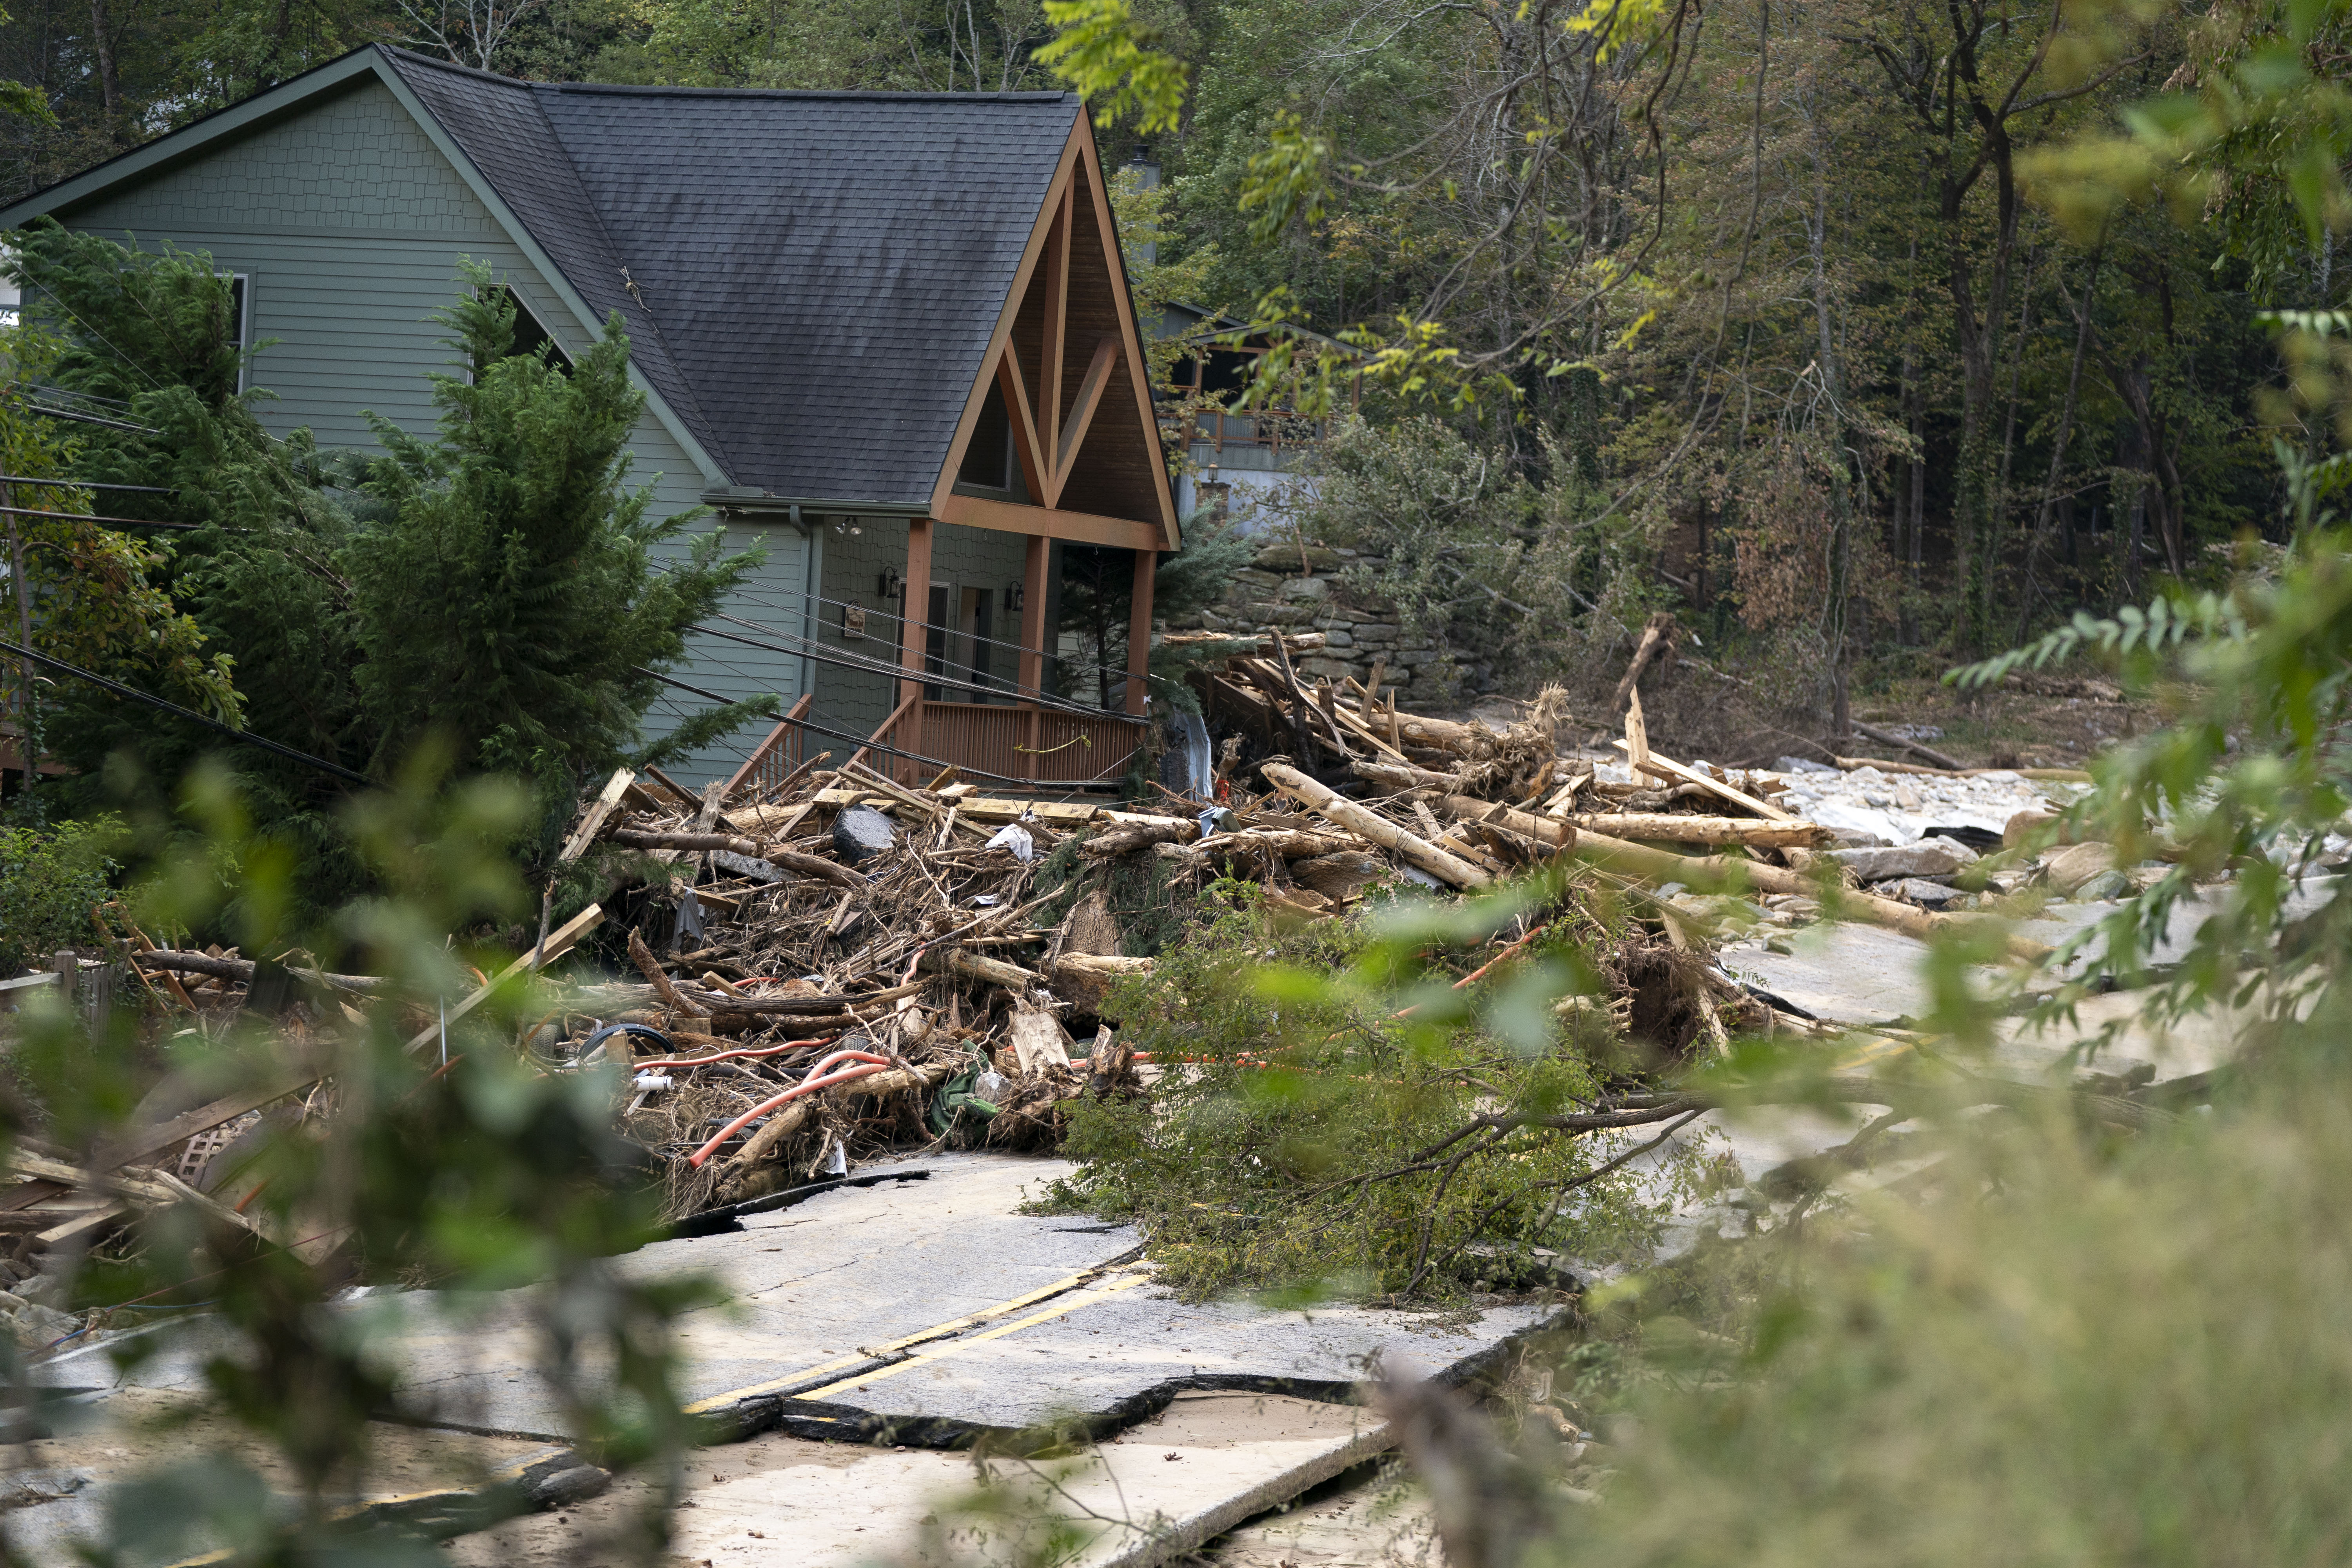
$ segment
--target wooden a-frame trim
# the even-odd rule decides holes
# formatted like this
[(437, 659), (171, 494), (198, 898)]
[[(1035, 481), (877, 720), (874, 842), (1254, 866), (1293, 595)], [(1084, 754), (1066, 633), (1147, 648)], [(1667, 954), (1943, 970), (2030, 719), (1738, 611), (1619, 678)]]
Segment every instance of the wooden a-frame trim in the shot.
[[(931, 517), (1005, 531), (1115, 543), (1104, 533), (1158, 534), (1157, 550), (1173, 551), (1181, 545), (1171, 489), (1162, 476), (1154, 486), (1158, 526), (1055, 510), (1055, 503), (1071, 473), (1103, 391), (1123, 365), (1141, 420), (1153, 475), (1165, 476), (1165, 465), (1141, 343), (1089, 120), (1081, 107), (1009, 289), (929, 501)], [(1113, 301), (1119, 327), (1108, 359), (1099, 342), (1068, 424), (1074, 435), (1065, 442), (1059, 414), (1061, 346), (1066, 325), (1069, 243), (1076, 222), (1074, 187), (1079, 178), (1087, 181), (1102, 256), (1114, 271)], [(1027, 487), (1044, 505), (1027, 507), (955, 494), (956, 479), (992, 385), (1004, 393)], [(1041, 380), (1042, 406), (1032, 405), (1011, 337), (1014, 321), (1042, 266), (1049, 287)], [(1012, 521), (1028, 510), (1046, 515), (1032, 520)]]
[(1066, 482), (1103, 393), (1118, 359), (1119, 344), (1116, 335), (1107, 333), (1099, 340), (1072, 409), (1068, 424), (1055, 437), (1054, 474), (1048, 496), (1048, 505), (1058, 505), (1060, 491)]

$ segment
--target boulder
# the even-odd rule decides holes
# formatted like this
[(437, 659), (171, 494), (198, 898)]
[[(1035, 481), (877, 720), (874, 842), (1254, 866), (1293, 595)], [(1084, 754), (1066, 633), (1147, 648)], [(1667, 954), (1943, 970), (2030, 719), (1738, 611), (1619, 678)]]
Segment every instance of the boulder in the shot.
[(1937, 837), (1890, 847), (1836, 848), (1828, 852), (1830, 856), (1851, 869), (1859, 881), (1869, 883), (1907, 879), (1948, 879), (1979, 857), (1969, 847), (1948, 838)]
[(839, 860), (855, 868), (889, 849), (897, 840), (896, 824), (887, 816), (870, 807), (857, 806), (840, 812), (833, 826), (834, 847)]
[(2056, 819), (2053, 813), (2029, 808), (2016, 813), (2010, 817), (2003, 829), (2002, 839), (2004, 847), (2013, 847), (2021, 844), (2036, 829)]
[(2043, 879), (2056, 890), (2069, 897), (2103, 873), (2116, 868), (2116, 857), (2114, 846), (2103, 842), (2089, 841), (2046, 852), (2042, 862)]
[(1883, 896), (1893, 897), (1936, 910), (1959, 902), (1971, 896), (1963, 890), (1937, 882), (1917, 878), (1907, 878), (1877, 887), (1874, 890)]

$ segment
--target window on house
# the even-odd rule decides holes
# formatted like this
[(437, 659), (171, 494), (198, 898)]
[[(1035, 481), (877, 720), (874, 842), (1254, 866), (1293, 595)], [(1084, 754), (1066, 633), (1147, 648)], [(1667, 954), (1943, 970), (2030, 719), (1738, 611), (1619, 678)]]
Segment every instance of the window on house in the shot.
[(1009, 414), (1000, 386), (991, 386), (958, 472), (959, 482), (982, 488), (1003, 490), (1012, 489), (1011, 472), (1013, 455)]
[[(549, 363), (568, 375), (572, 368), (571, 361), (541, 323), (509, 289), (500, 285), (496, 291), (501, 303), (511, 305), (513, 312), (512, 334), (504, 357), (515, 357), (539, 353), (544, 347)], [(474, 368), (478, 374), (482, 367), (478, 364)]]
[[(254, 341), (251, 327), (251, 294), (249, 275), (239, 273), (215, 274), (226, 279), (229, 286), (230, 295), (229, 335), (232, 346), (242, 355)], [(247, 381), (246, 366), (240, 362), (236, 389), (240, 394), (247, 389)]]

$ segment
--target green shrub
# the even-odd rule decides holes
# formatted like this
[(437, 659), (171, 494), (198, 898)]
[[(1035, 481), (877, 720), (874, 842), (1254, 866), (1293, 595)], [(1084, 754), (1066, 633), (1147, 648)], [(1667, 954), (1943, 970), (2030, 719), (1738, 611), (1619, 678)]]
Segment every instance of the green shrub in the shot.
[(1404, 900), (1376, 921), (1289, 924), (1259, 908), (1255, 888), (1226, 882), (1213, 890), (1236, 906), (1160, 954), (1154, 973), (1114, 998), (1128, 1044), (1151, 1053), (1162, 1073), (1147, 1100), (1092, 1099), (1075, 1106), (1066, 1153), (1085, 1163), (1050, 1199), (1142, 1225), (1161, 1279), (1192, 1296), (1236, 1286), (1304, 1289), (1349, 1296), (1448, 1300), (1541, 1281), (1545, 1251), (1584, 1258), (1641, 1256), (1653, 1237), (1661, 1205), (1623, 1173), (1600, 1169), (1623, 1144), (1544, 1122), (1558, 1112), (1601, 1099), (1608, 1064), (1542, 1005), (1529, 1017), (1512, 1013), (1512, 1004), (1576, 987), (1569, 962), (1538, 956), (1496, 984), (1499, 998), (1474, 1022), (1460, 994), (1419, 979), (1426, 954), (1480, 945), (1517, 910), (1498, 900), (1457, 909)]
[(56, 951), (92, 938), (91, 908), (110, 897), (110, 876), (115, 868), (107, 852), (118, 836), (120, 826), (109, 817), (90, 822), (68, 822), (46, 830), (25, 827), (0, 827), (0, 975), (13, 975), (41, 965)]

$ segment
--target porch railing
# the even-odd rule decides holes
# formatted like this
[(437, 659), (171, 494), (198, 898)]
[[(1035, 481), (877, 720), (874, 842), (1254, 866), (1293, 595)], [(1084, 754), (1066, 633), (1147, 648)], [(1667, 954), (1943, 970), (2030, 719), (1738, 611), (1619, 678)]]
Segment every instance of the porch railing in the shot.
[(802, 726), (814, 699), (812, 694), (803, 694), (729, 780), (722, 799), (733, 800), (740, 789), (750, 788), (755, 799), (764, 797), (803, 763), (807, 732)]
[(1118, 779), (1127, 772), (1145, 739), (1145, 720), (1117, 713), (1080, 713), (1010, 705), (934, 701), (917, 696), (901, 704), (873, 734), (867, 746), (851, 759), (902, 783), (920, 784), (950, 764), (964, 770), (978, 782), (1004, 785), (1080, 786)]

